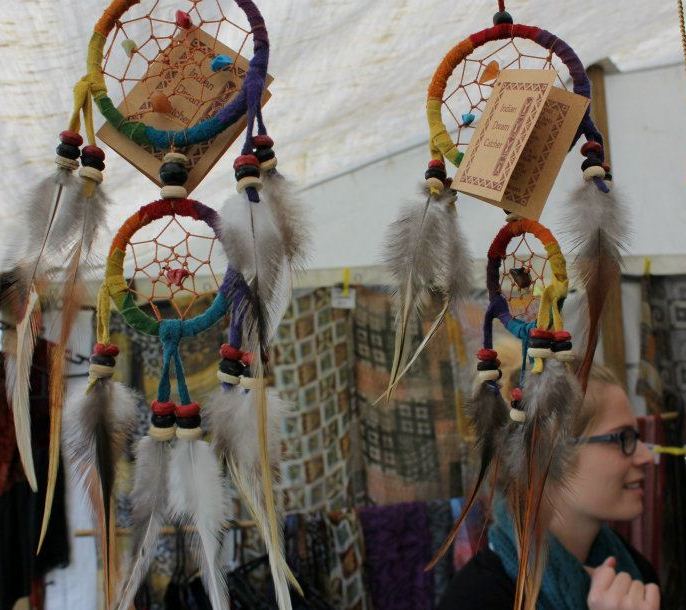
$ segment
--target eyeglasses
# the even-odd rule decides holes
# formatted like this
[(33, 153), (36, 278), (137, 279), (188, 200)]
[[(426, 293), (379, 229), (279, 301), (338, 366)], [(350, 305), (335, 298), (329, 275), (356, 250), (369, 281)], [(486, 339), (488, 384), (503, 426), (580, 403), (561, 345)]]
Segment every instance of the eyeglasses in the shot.
[(590, 443), (618, 443), (624, 456), (631, 456), (635, 453), (640, 435), (639, 431), (632, 428), (625, 428), (618, 432), (608, 434), (583, 437), (578, 437), (572, 440), (575, 444)]

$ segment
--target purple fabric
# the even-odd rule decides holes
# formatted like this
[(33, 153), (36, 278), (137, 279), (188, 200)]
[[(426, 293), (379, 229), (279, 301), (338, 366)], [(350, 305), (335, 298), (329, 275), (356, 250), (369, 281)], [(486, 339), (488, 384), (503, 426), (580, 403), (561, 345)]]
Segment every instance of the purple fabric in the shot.
[(433, 576), (423, 570), (431, 558), (431, 537), (426, 503), (404, 503), (392, 505), (362, 508), (357, 511), (363, 528), (365, 544), (365, 568), (374, 610), (430, 610), (433, 606)]
[(496, 317), (501, 321), (503, 325), (507, 327), (508, 323), (512, 319), (506, 299), (500, 294), (496, 294), (491, 300), (485, 314), (483, 329), (483, 347), (490, 349), (493, 347), (493, 321)]

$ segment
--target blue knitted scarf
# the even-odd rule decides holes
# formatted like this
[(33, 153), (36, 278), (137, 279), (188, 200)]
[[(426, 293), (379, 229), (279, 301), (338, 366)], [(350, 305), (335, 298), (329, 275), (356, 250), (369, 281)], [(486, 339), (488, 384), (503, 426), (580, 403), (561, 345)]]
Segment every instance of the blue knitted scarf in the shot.
[[(555, 537), (548, 534), (548, 556), (536, 610), (588, 610), (587, 597), (590, 586), (590, 578), (583, 566)], [(490, 527), (488, 535), (490, 547), (500, 558), (507, 574), (515, 582), (518, 571), (518, 557), (512, 518), (506, 508), (505, 503), (502, 499), (495, 503), (495, 523)], [(591, 567), (599, 566), (608, 556), (614, 556), (617, 561), (617, 571), (628, 572), (633, 579), (643, 580), (642, 575), (624, 543), (608, 526), (603, 525), (591, 548), (586, 564)]]

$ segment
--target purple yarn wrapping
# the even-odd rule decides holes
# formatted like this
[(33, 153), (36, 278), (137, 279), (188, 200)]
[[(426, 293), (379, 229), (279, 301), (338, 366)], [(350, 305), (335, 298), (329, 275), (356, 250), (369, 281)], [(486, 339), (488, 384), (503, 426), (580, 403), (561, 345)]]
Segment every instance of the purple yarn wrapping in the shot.
[(493, 349), (493, 319), (498, 318), (505, 327), (512, 318), (506, 299), (501, 294), (497, 294), (491, 298), (485, 314), (483, 326), (483, 347), (489, 349)]
[[(575, 93), (591, 98), (591, 85), (582, 63), (572, 48), (565, 42), (546, 30), (540, 29), (535, 41), (545, 48), (551, 50), (564, 62), (568, 69), (573, 82), (573, 89)], [(586, 111), (570, 148), (574, 146), (579, 138), (583, 134), (587, 140), (593, 140), (603, 144), (603, 138), (591, 120), (589, 107)]]
[(431, 537), (426, 503), (405, 503), (394, 505), (362, 508), (357, 511), (363, 529), (366, 555), (365, 566), (373, 604), (375, 610), (406, 610), (429, 609), (433, 607), (433, 578), (430, 573), (424, 572), (424, 568), (431, 558)]

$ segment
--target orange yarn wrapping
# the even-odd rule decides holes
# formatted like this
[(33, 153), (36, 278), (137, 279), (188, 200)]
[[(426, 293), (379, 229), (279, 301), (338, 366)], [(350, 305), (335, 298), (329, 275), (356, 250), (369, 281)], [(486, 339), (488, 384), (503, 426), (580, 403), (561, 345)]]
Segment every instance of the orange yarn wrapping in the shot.
[(115, 0), (104, 10), (103, 14), (96, 24), (93, 30), (106, 37), (110, 33), (121, 16), (130, 8), (136, 4), (140, 3), (140, 0)]
[(474, 51), (474, 47), (470, 38), (466, 38), (449, 51), (441, 62), (434, 75), (428, 89), (428, 96), (431, 98), (441, 99), (447, 86), (447, 82), (456, 66)]

